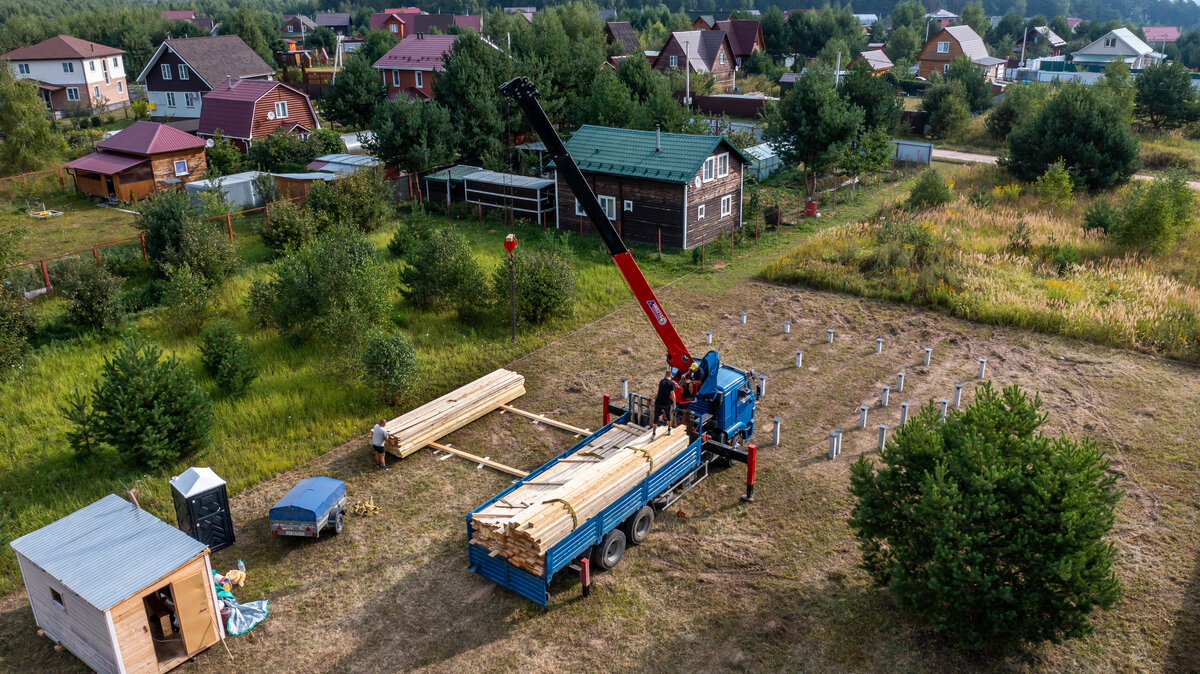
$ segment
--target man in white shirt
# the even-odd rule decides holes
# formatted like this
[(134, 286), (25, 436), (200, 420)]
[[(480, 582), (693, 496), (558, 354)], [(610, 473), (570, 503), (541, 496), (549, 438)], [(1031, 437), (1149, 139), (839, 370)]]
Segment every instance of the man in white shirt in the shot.
[(376, 466), (377, 465), (385, 470), (390, 470), (386, 465), (386, 454), (385, 445), (389, 434), (385, 427), (386, 420), (380, 419), (378, 423), (374, 427), (372, 431), (372, 448), (374, 452)]

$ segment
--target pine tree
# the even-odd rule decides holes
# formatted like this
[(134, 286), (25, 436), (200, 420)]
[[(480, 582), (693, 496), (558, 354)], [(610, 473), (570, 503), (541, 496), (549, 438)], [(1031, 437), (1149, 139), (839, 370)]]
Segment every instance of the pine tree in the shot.
[(375, 138), (367, 143), (369, 152), (390, 164), (395, 164), (413, 174), (454, 160), (458, 143), (458, 133), (451, 121), (449, 111), (436, 102), (419, 102), (400, 100), (378, 106), (371, 128), (375, 130)]
[(510, 61), (505, 55), (486, 43), (476, 34), (469, 32), (461, 35), (454, 43), (445, 60), (445, 70), (437, 80), (435, 86), (437, 100), (449, 110), (452, 123), (460, 134), (459, 150), (464, 157), (475, 160), (485, 157), (498, 157), (502, 148), (507, 130), (502, 108), (503, 103), (498, 88), (509, 77)]
[(774, 143), (786, 165), (802, 164), (811, 181), (807, 188), (809, 195), (813, 194), (817, 177), (829, 173), (842, 156), (844, 146), (856, 138), (863, 121), (863, 111), (846, 100), (835, 90), (830, 75), (812, 67), (796, 82), (795, 89), (770, 109), (764, 140)]
[(386, 100), (386, 91), (379, 74), (363, 54), (354, 54), (347, 59), (342, 70), (321, 101), (323, 111), (329, 119), (345, 126), (356, 128), (364, 128), (368, 127), (378, 105)]
[(1157, 129), (1170, 129), (1177, 128), (1200, 118), (1200, 108), (1190, 75), (1182, 65), (1177, 63), (1159, 63), (1148, 67), (1135, 79), (1135, 115)]

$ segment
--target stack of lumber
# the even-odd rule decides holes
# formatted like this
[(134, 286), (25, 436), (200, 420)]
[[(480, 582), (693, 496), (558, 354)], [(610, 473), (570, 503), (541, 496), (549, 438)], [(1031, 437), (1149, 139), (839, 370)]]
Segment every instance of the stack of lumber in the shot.
[(629, 425), (616, 425), (607, 432), (523, 484), (472, 517), (471, 543), (487, 548), (492, 556), (501, 555), (511, 563), (538, 575), (544, 575), (546, 551), (687, 448), (689, 439), (683, 426), (676, 427), (668, 436), (666, 427), (659, 427), (654, 441), (647, 429)]
[(389, 434), (386, 446), (388, 451), (401, 457), (405, 457), (446, 435), (514, 400), (525, 393), (524, 376), (504, 369), (499, 369), (388, 422), (385, 427)]

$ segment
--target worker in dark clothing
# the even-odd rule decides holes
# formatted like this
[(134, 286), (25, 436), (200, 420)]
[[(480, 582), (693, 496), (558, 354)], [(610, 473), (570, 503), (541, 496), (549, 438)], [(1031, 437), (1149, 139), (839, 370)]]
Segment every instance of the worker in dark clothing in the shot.
[(657, 392), (653, 402), (653, 416), (651, 421), (652, 429), (652, 439), (654, 439), (659, 421), (664, 418), (669, 432), (673, 421), (675, 404), (677, 399), (677, 385), (671, 375), (671, 371), (669, 369), (664, 375), (663, 379), (659, 381)]

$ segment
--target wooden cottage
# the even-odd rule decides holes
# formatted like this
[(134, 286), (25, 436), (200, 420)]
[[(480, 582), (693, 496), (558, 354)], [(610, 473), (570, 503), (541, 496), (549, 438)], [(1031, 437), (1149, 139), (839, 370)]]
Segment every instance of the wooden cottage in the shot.
[(102, 674), (167, 672), (226, 637), (220, 618), (207, 546), (116, 495), (109, 495), (47, 526), (12, 541), (35, 621), (44, 634), (76, 655), (84, 663)]
[(713, 29), (709, 30), (679, 31), (673, 32), (664, 46), (653, 61), (653, 67), (663, 73), (688, 68), (692, 73), (703, 74), (712, 74), (718, 87), (727, 92), (733, 88), (736, 66), (736, 62), (728, 36), (723, 30)]
[(611, 44), (618, 44), (625, 54), (643, 55), (644, 51), (639, 38), (629, 22), (610, 21), (605, 24), (606, 43)]
[(138, 121), (115, 135), (96, 144), (97, 151), (63, 165), (73, 177), (77, 193), (129, 202), (140, 199), (156, 191), (178, 186), (202, 177), (207, 169), (204, 141), (192, 135), (161, 123), (146, 121)]
[(319, 171), (300, 173), (273, 173), (277, 194), (280, 199), (289, 199), (298, 198), (305, 199), (317, 181), (331, 182), (342, 176), (338, 173)]
[(236, 35), (216, 35), (218, 36), (169, 39), (162, 43), (138, 76), (137, 81), (145, 85), (146, 96), (151, 108), (151, 117), (197, 118), (201, 115), (202, 101), (212, 89), (226, 82), (227, 78), (270, 79), (276, 71)]
[[(622, 237), (627, 241), (677, 248), (690, 249), (742, 225), (743, 167), (748, 159), (723, 137), (633, 130), (585, 125), (565, 144)], [(571, 230), (594, 231), (562, 175), (556, 175), (557, 228)]]
[(321, 127), (308, 95), (292, 86), (278, 81), (230, 78), (205, 95), (197, 133), (201, 138), (214, 137), (219, 131), (244, 153), (254, 142), (277, 132), (295, 134), (305, 137)]
[(989, 81), (1000, 79), (1005, 59), (991, 57), (982, 39), (969, 25), (957, 25), (945, 28), (930, 37), (918, 54), (918, 77), (929, 79), (935, 74), (944, 74), (952, 63), (959, 58), (964, 56), (970, 59), (978, 68), (982, 70)]

